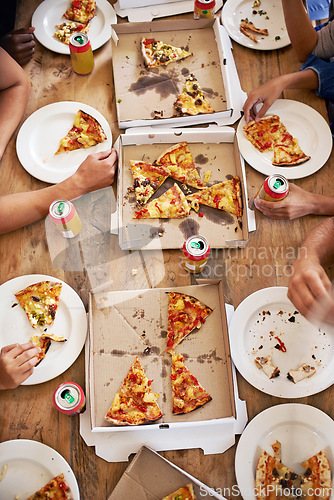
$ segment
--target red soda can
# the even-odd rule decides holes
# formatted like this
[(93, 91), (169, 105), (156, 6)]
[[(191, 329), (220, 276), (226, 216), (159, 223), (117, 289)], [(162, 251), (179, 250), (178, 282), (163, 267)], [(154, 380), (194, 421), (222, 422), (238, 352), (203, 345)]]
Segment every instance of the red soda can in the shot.
[(183, 258), (182, 265), (185, 269), (191, 273), (199, 273), (203, 270), (207, 263), (209, 257), (210, 251), (210, 246), (206, 238), (199, 235), (195, 235), (188, 238), (185, 242), (183, 246)]
[(255, 198), (263, 199), (269, 201), (273, 201), (273, 202), (282, 200), (288, 195), (289, 189), (289, 184), (287, 179), (283, 176), (279, 174), (275, 174), (277, 175), (272, 175), (266, 178), (263, 184), (260, 188)]
[(214, 11), (216, 3), (216, 1), (214, 0), (195, 0), (194, 5), (194, 19), (205, 18), (213, 18), (214, 16)]
[(55, 391), (53, 395), (53, 402), (56, 408), (62, 413), (73, 416), (80, 413), (84, 411), (86, 402), (84, 393), (82, 388), (77, 384), (72, 382), (68, 382), (60, 385)]
[(69, 42), (69, 46), (72, 65), (74, 70), (77, 74), (84, 75), (91, 73), (94, 67), (94, 59), (92, 50), (90, 42), (88, 36), (84, 33), (78, 32), (71, 35)]

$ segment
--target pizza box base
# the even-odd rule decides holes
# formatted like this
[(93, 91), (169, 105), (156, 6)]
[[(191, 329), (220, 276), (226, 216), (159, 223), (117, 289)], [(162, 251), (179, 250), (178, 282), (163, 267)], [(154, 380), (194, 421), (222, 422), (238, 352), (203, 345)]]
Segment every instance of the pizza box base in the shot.
[[(254, 213), (248, 209), (246, 180), (244, 162), (238, 150), (235, 131), (232, 127), (223, 127), (211, 126), (207, 128), (178, 129), (177, 132), (172, 129), (141, 128), (128, 130), (125, 134), (121, 134), (114, 146), (118, 150), (119, 159), (118, 178), (117, 185), (118, 195), (117, 210), (111, 215), (111, 232), (119, 234), (119, 244), (122, 249), (142, 249), (149, 250), (182, 248), (184, 241), (193, 234), (199, 234), (207, 238), (212, 248), (244, 247), (248, 240), (252, 223), (249, 219), (254, 219)], [(243, 205), (243, 217), (237, 217), (224, 211), (201, 205), (200, 212), (204, 216), (200, 216), (192, 209), (189, 216), (179, 219), (134, 219), (136, 207), (134, 193), (129, 193), (128, 188), (133, 186), (133, 178), (129, 164), (129, 159), (136, 160), (153, 161), (166, 149), (172, 145), (183, 141), (187, 142), (195, 163), (202, 179), (206, 171), (212, 170), (209, 185), (223, 181), (236, 175), (240, 178), (241, 182)], [(151, 199), (159, 196), (175, 182), (168, 178)]]
[(190, 483), (193, 485), (195, 497), (199, 499), (203, 496), (209, 496), (210, 498), (223, 499), (225, 498), (219, 494), (174, 464), (166, 459), (150, 448), (143, 446), (138, 452), (124, 473), (110, 496), (107, 500), (127, 500), (131, 499), (142, 500), (159, 500), (181, 487)]
[[(240, 117), (245, 95), (241, 89), (233, 58), (231, 44), (228, 36), (217, 19), (183, 20), (124, 23), (112, 25), (112, 60), (118, 121), (119, 128), (125, 128), (143, 126), (167, 125), (174, 127), (213, 122), (223, 125), (233, 124)], [(147, 36), (169, 41), (172, 45), (188, 47), (195, 55), (166, 66), (148, 69), (144, 65), (140, 47), (142, 36)], [(173, 104), (177, 96), (183, 89), (186, 77), (192, 73), (195, 75), (215, 110), (215, 113), (192, 116), (177, 116)]]

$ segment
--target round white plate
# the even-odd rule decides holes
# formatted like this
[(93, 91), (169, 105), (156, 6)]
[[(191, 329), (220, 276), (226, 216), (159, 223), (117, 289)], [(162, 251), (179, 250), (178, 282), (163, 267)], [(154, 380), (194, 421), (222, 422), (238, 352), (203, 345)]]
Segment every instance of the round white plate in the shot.
[(246, 123), (244, 117), (240, 121), (237, 128), (237, 137), (240, 152), (246, 161), (256, 170), (268, 176), (271, 175), (280, 174), (284, 176), (288, 179), (296, 179), (303, 178), (314, 173), (320, 169), (326, 162), (331, 153), (333, 141), (331, 131), (325, 119), (315, 110), (311, 107), (303, 103), (296, 101), (284, 99), (280, 99), (274, 102), (266, 116), (276, 114), (278, 115), (290, 134), (297, 138), (300, 146), (304, 153), (312, 157), (308, 161), (300, 165), (293, 167), (279, 167), (272, 165), (273, 151), (266, 152), (262, 153), (255, 148), (247, 138), (243, 129)]
[[(262, 50), (273, 50), (282, 48), (290, 44), (290, 40), (287, 31), (285, 23), (281, 0), (262, 0), (260, 7), (253, 9), (254, 0), (227, 0), (222, 10), (221, 17), (222, 22), (229, 35), (233, 40), (242, 45), (251, 49)], [(256, 27), (262, 29), (267, 28), (269, 32), (269, 36), (256, 35), (259, 41), (255, 42), (240, 32), (239, 28), (241, 20), (246, 18), (253, 22)], [(260, 11), (258, 10), (266, 11), (266, 15), (253, 14), (253, 10)], [(281, 39), (274, 40), (278, 35)], [(264, 18), (268, 15), (269, 19)]]
[[(107, 150), (112, 146), (112, 136), (109, 124), (100, 112), (88, 105), (73, 101), (63, 101), (50, 104), (37, 110), (27, 118), (20, 129), (17, 137), (16, 148), (18, 157), (25, 170), (37, 179), (50, 183), (59, 183), (74, 174), (80, 165), (89, 154)], [(60, 141), (73, 126), (74, 117), (80, 108), (98, 120), (107, 136), (106, 140), (89, 148), (80, 149), (56, 155)]]
[[(67, 284), (61, 280), (47, 275), (32, 274), (17, 277), (6, 282), (0, 286), (0, 348), (15, 343), (27, 343), (33, 334), (41, 333), (39, 329), (35, 329), (31, 326), (26, 314), (19, 304), (14, 294), (32, 284), (46, 280), (62, 282), (62, 289), (54, 323), (52, 327), (48, 328), (48, 332), (67, 338), (67, 342), (56, 342), (52, 341), (45, 357), (35, 369), (33, 373), (22, 385), (31, 385), (41, 383), (53, 379), (68, 369), (78, 357), (84, 345), (87, 332), (87, 320), (85, 308), (78, 294)], [(18, 304), (14, 308), (12, 304)]]
[(80, 500), (80, 495), (78, 485), (74, 474), (71, 468), (65, 459), (56, 451), (50, 447), (34, 440), (18, 439), (0, 443), (0, 473), (4, 465), (8, 466), (7, 472), (4, 478), (0, 483), (0, 498), (5, 499), (15, 499), (17, 494), (21, 500), (29, 497), (41, 488), (57, 475), (63, 473), (64, 477), (72, 492), (74, 500)]
[(334, 422), (328, 415), (316, 408), (305, 404), (292, 403), (273, 406), (262, 412), (252, 419), (242, 434), (236, 450), (235, 467), (236, 477), (241, 496), (244, 500), (255, 500), (254, 492), (256, 467), (260, 455), (263, 449), (273, 456), (272, 444), (277, 440), (281, 442), (282, 456), (282, 462), (298, 474), (306, 472), (301, 463), (320, 451), (324, 449), (330, 462), (332, 471), (334, 464)]
[[(56, 26), (68, 20), (62, 16), (71, 3), (67, 0), (44, 0), (37, 8), (33, 14), (32, 19), (32, 24), (35, 28), (34, 35), (41, 44), (52, 51), (63, 54), (70, 54), (69, 47), (54, 38), (54, 34), (57, 30)], [(99, 48), (107, 42), (111, 36), (111, 24), (117, 24), (117, 16), (111, 4), (106, 0), (96, 0), (96, 14), (91, 22), (88, 34), (93, 51)]]
[[(320, 392), (333, 384), (334, 380), (334, 340), (333, 335), (329, 334), (310, 323), (300, 314), (296, 310), (287, 297), (287, 287), (272, 287), (259, 290), (250, 295), (239, 304), (232, 317), (229, 330), (232, 359), (241, 375), (252, 385), (261, 391), (276, 397), (297, 398), (308, 396)], [(295, 384), (287, 378), (287, 372), (292, 369), (296, 369), (305, 362), (316, 368), (316, 373), (311, 377), (303, 380)], [(258, 369), (254, 361), (257, 356), (266, 356), (272, 354), (272, 364), (280, 369), (280, 375), (270, 380), (262, 369)], [(286, 348), (286, 353), (274, 348), (279, 344), (276, 335), (283, 342)]]

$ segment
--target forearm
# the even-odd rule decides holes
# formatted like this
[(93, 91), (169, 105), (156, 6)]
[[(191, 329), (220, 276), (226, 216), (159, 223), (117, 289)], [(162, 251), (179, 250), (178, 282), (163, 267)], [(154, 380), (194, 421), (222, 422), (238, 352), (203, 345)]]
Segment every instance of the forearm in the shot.
[(319, 86), (319, 81), (317, 73), (311, 69), (307, 69), (293, 73), (291, 73), (277, 77), (281, 79), (282, 83), (282, 87), (285, 89), (311, 89), (316, 90)]
[(314, 48), (317, 42), (317, 34), (313, 27), (308, 15), (303, 4), (302, 0), (282, 0), (285, 21), (288, 33), (293, 47), (298, 57), (301, 61), (305, 61)]
[(334, 260), (334, 247), (333, 243), (334, 239), (334, 218), (331, 217), (311, 230), (304, 241), (300, 249), (300, 257), (314, 261), (312, 262), (318, 263), (322, 266), (330, 265)]

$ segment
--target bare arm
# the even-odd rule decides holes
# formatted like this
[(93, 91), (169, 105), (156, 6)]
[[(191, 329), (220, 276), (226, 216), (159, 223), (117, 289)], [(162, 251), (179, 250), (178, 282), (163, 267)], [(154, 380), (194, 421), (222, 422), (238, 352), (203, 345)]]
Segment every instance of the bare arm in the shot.
[(306, 61), (307, 57), (313, 50), (317, 42), (317, 34), (313, 27), (308, 15), (303, 4), (302, 0), (282, 0), (285, 21), (288, 33), (293, 47), (300, 61)]
[(26, 74), (16, 61), (9, 56), (5, 50), (0, 47), (0, 114), (1, 118), (0, 125), (0, 160), (9, 141), (12, 135), (19, 123), (23, 115), (30, 93), (30, 83)]
[(107, 151), (89, 155), (74, 174), (64, 181), (55, 185), (39, 190), (21, 193), (16, 193), (4, 196), (0, 198), (0, 234), (2, 234), (25, 226), (38, 220), (47, 215), (50, 204), (55, 200), (61, 198), (70, 200), (92, 191), (111, 185), (113, 181), (117, 165), (117, 155), (116, 150), (112, 149)]

